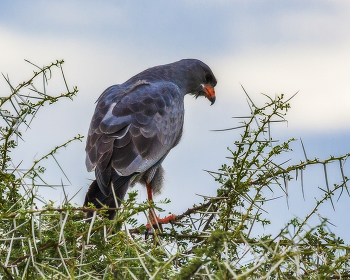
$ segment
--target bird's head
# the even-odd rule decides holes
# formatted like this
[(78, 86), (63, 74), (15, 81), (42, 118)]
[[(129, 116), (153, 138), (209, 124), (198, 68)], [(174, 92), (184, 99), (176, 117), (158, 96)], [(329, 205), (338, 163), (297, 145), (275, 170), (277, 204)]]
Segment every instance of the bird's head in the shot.
[(216, 86), (217, 82), (216, 78), (211, 70), (207, 65), (200, 61), (195, 59), (184, 60), (188, 67), (187, 73), (188, 77), (187, 79), (189, 83), (187, 87), (188, 89), (188, 93), (195, 96), (197, 98), (201, 96), (205, 97), (210, 101), (212, 106), (214, 104), (216, 99), (214, 87)]
[(205, 82), (200, 84), (200, 86), (195, 94), (196, 98), (200, 96), (205, 96), (211, 103), (212, 106), (214, 104), (216, 99), (214, 87), (215, 87), (217, 82), (215, 78), (212, 74), (208, 73), (205, 76)]

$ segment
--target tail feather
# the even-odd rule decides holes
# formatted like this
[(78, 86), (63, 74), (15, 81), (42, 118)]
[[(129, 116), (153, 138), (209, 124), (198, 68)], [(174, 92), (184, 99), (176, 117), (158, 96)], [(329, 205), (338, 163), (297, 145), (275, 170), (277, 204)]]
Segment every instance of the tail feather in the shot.
[[(88, 206), (89, 203), (92, 203), (96, 208), (100, 208), (106, 206), (110, 208), (117, 208), (115, 199), (116, 197), (117, 201), (118, 208), (123, 200), (129, 186), (130, 179), (136, 174), (134, 174), (127, 176), (121, 176), (115, 175), (111, 180), (108, 188), (100, 187), (97, 180), (93, 181), (88, 190), (85, 197), (84, 206)], [(113, 219), (116, 213), (116, 210), (108, 210), (107, 213), (109, 219)], [(87, 212), (86, 218), (91, 218), (94, 212)], [(111, 188), (113, 185), (115, 196), (114, 196)]]

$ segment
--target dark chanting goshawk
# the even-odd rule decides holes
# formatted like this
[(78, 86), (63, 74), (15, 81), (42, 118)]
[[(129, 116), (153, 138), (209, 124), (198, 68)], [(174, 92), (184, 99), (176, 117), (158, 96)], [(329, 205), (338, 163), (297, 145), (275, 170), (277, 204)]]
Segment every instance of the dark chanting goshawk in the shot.
[[(148, 199), (152, 201), (152, 194), (158, 194), (162, 188), (164, 171), (161, 165), (170, 150), (178, 144), (182, 135), (184, 119), (184, 95), (190, 94), (196, 97), (204, 96), (210, 100), (212, 105), (215, 101), (215, 93), (214, 88), (217, 82), (214, 75), (209, 67), (201, 61), (194, 59), (184, 59), (176, 62), (147, 69), (134, 76), (122, 84), (112, 86), (106, 89), (98, 99), (95, 111), (91, 121), (86, 144), (86, 166), (88, 171), (95, 171), (96, 180), (91, 184), (85, 198), (84, 206), (87, 206), (89, 202), (94, 204), (97, 209), (105, 206), (116, 208), (116, 198), (119, 207), (129, 187), (137, 183), (141, 183), (147, 187)], [(109, 218), (113, 220), (116, 210), (108, 210)], [(165, 219), (157, 218), (159, 223), (165, 223)], [(88, 212), (87, 217), (92, 217), (92, 212)]]

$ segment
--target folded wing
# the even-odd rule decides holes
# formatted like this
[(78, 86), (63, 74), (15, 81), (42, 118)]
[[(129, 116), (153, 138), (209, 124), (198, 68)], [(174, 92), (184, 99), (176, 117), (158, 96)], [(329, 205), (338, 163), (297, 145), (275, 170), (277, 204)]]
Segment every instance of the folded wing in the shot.
[(106, 90), (99, 99), (91, 123), (88, 135), (86, 149), (87, 156), (86, 163), (88, 171), (96, 170), (98, 185), (104, 193), (110, 183), (113, 169), (120, 176), (131, 176), (132, 174), (144, 172), (160, 161), (177, 143), (181, 136), (182, 132), (184, 110), (183, 105), (183, 98), (178, 87), (174, 84), (169, 82), (149, 83), (140, 81), (126, 89), (117, 85)]

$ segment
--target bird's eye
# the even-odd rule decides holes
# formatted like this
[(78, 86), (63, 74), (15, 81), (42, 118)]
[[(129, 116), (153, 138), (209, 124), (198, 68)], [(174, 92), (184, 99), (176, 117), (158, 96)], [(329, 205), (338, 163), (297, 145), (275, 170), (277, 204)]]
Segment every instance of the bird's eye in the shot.
[(205, 77), (207, 85), (208, 84), (212, 81), (212, 76), (209, 74), (208, 73)]

